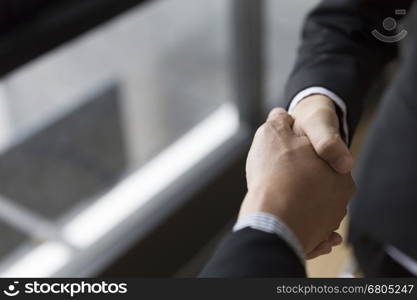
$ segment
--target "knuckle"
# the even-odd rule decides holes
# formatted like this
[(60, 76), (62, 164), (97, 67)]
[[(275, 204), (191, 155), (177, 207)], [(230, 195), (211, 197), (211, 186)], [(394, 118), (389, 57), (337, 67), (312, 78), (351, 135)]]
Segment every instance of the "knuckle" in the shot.
[(321, 156), (327, 156), (331, 154), (335, 151), (339, 141), (339, 135), (336, 134), (331, 136), (320, 140), (316, 143), (316, 147), (317, 153)]
[(274, 134), (274, 132), (278, 130), (277, 128), (278, 128), (274, 121), (267, 121), (258, 128), (255, 134), (255, 137), (258, 138), (265, 137), (269, 137)]
[(266, 123), (262, 125), (256, 130), (255, 137), (257, 137), (258, 138), (262, 136), (267, 132), (268, 128), (267, 129), (268, 125)]
[(279, 117), (288, 115), (288, 113), (282, 108), (279, 107), (272, 109), (270, 113), (269, 114), (269, 118), (279, 118)]
[(283, 109), (281, 108), (275, 108), (275, 109), (271, 111), (268, 117), (268, 121), (279, 121), (287, 123), (291, 122), (293, 118), (292, 117), (290, 114)]
[(273, 121), (268, 121), (262, 125), (260, 129), (263, 131), (261, 132), (269, 132), (274, 130), (274, 128)]
[(285, 120), (280, 119), (278, 120), (271, 120), (266, 122), (265, 124), (268, 128), (268, 130), (273, 130), (279, 133), (281, 133), (285, 132), (287, 128), (287, 124), (285, 121)]

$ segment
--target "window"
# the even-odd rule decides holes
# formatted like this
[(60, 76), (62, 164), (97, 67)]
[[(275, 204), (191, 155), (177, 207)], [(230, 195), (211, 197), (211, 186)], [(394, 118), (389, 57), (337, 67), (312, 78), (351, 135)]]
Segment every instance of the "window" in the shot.
[[(53, 22), (65, 21), (68, 38), (75, 34), (71, 26), (82, 26), (90, 22), (92, 29), (33, 60), (1, 78), (0, 83), (0, 220), (0, 275), (9, 277), (88, 276), (96, 274), (132, 245), (135, 241), (148, 234), (150, 228), (177, 210), (198, 190), (203, 190), (203, 185), (229, 165), (233, 157), (244, 157), (257, 121), (261, 120), (262, 83), (261, 52), (260, 0), (154, 0), (134, 8), (130, 6), (144, 1), (128, 0), (117, 3), (111, 0), (77, 1), (60, 0), (59, 5), (72, 5), (90, 12), (85, 19), (76, 18), (77, 10), (62, 9), (71, 16), (52, 18)], [(266, 94), (269, 106), (275, 106), (294, 58), (302, 17), (316, 2), (264, 0), (266, 7)], [(96, 5), (120, 12), (122, 3), (129, 3), (130, 10), (97, 27), (94, 21), (99, 13)], [(0, 66), (0, 72), (14, 64), (13, 50), (9, 56), (1, 57), (6, 67)], [(217, 195), (209, 195), (213, 210), (217, 212), (222, 199), (215, 199)], [(222, 218), (229, 218), (235, 204), (229, 204)], [(245, 192), (240, 185), (231, 190)], [(27, 51), (31, 57), (40, 50)], [(48, 43), (48, 35), (40, 41)], [(176, 228), (172, 228), (172, 237), (176, 235)], [(0, 37), (0, 49), (5, 46)], [(216, 230), (223, 226), (220, 220)], [(201, 211), (208, 207), (203, 203)], [(159, 253), (166, 249), (154, 249)]]
[[(0, 88), (1, 122), (2, 127), (0, 165), (0, 233), (6, 242), (0, 246), (2, 276), (54, 276), (79, 259), (97, 251), (104, 245), (120, 240), (125, 233), (122, 224), (152, 217), (147, 206), (161, 193), (239, 131), (239, 115), (232, 99), (229, 57), (229, 2), (221, 0), (165, 0), (138, 7), (40, 57), (3, 78)], [(78, 275), (81, 270), (72, 270), (64, 274)]]

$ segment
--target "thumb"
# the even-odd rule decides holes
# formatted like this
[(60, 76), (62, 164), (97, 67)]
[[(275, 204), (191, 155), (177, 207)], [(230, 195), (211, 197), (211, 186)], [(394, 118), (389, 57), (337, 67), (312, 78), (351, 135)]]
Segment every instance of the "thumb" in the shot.
[(350, 172), (353, 166), (353, 161), (351, 153), (342, 139), (339, 132), (339, 123), (336, 115), (333, 111), (327, 110), (323, 110), (317, 112), (313, 115), (301, 125), (301, 129), (309, 139), (318, 155), (324, 160), (336, 171), (343, 174)]
[(342, 236), (336, 232), (332, 232), (327, 240), (326, 240), (322, 242), (314, 249), (310, 252), (311, 253), (306, 254), (306, 259), (313, 259), (317, 257), (322, 255), (329, 254), (332, 250), (332, 248), (342, 244), (343, 240)]

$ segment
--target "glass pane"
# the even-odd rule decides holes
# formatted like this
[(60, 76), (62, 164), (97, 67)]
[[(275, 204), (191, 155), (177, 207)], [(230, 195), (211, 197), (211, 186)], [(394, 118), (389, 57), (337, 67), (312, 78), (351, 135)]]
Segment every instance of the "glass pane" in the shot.
[(24, 234), (10, 226), (6, 223), (2, 221), (0, 221), (0, 234), (2, 242), (0, 244), (0, 257), (6, 256), (8, 255), (19, 246), (23, 244), (24, 240), (27, 238)]
[(117, 89), (109, 88), (92, 99), (33, 134), (26, 137), (0, 155), (0, 177), (4, 179), (0, 181), (0, 190), (1, 194), (45, 217), (52, 218), (57, 218), (78, 203), (91, 197), (104, 190), (120, 177), (126, 166), (126, 158), (121, 126), (120, 111), (117, 95)]
[[(3, 202), (8, 201), (34, 215), (36, 219), (45, 220), (54, 227), (60, 227), (98, 202), (101, 198), (183, 136), (230, 101), (232, 97), (229, 75), (229, 6), (230, 2), (222, 0), (159, 0), (136, 8), (85, 34), (13, 72), (0, 82), (0, 194), (9, 200), (0, 200), (0, 210)], [(22, 237), (16, 233), (5, 234), (6, 243), (11, 246)], [(211, 120), (213, 127), (224, 126)], [(227, 132), (227, 125), (219, 129)]]

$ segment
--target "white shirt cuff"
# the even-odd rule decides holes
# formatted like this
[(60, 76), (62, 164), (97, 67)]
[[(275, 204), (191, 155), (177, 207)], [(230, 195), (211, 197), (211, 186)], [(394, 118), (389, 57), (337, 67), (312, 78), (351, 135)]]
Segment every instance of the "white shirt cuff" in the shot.
[(266, 213), (258, 212), (260, 213), (254, 213), (247, 216), (238, 221), (233, 228), (234, 233), (235, 232), (248, 227), (254, 229), (262, 231), (268, 233), (272, 233), (277, 235), (285, 241), (295, 252), (300, 259), (303, 264), (305, 264), (305, 257), (303, 249), (299, 241), (294, 234), (291, 229), (280, 220), (276, 217), (270, 214)]
[(290, 104), (288, 111), (290, 113), (292, 112), (298, 103), (299, 103), (307, 97), (315, 94), (319, 94), (324, 95), (328, 97), (333, 100), (338, 107), (339, 107), (343, 114), (342, 126), (343, 132), (345, 135), (346, 143), (350, 142), (349, 141), (349, 132), (347, 122), (347, 110), (346, 105), (342, 99), (337, 95), (333, 92), (323, 87), (310, 87), (298, 93), (293, 99)]

